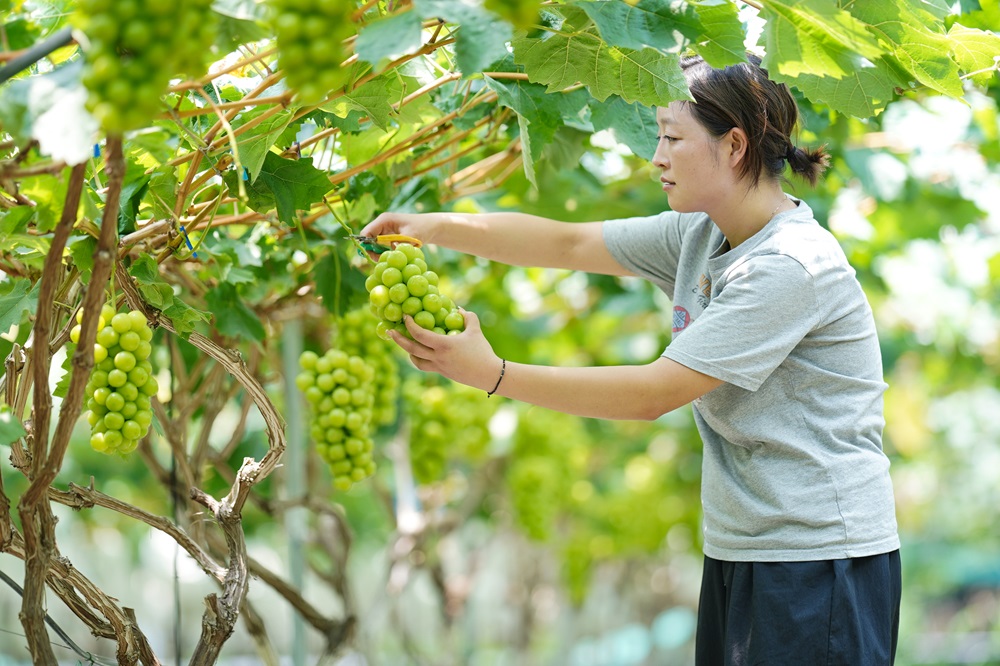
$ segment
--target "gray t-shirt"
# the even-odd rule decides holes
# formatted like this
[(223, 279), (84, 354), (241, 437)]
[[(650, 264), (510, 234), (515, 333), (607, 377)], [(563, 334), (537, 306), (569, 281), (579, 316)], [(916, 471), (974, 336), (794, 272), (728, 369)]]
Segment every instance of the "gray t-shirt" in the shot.
[(778, 214), (760, 231), (733, 250), (707, 215), (666, 212), (656, 216), (606, 221), (603, 226), (604, 241), (621, 266), (659, 286), (673, 301), (673, 339), (662, 355), (726, 383), (693, 402), (694, 415), (704, 444), (702, 486), (705, 555), (725, 561), (798, 561), (858, 557), (888, 552), (899, 547), (889, 463), (881, 448), (884, 384), (879, 346), (870, 306), (836, 238), (817, 224), (811, 209), (802, 201), (795, 209)]

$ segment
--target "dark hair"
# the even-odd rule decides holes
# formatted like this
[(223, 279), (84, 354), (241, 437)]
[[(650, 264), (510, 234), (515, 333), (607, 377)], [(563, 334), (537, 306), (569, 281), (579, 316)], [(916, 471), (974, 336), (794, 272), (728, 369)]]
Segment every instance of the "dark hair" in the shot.
[(695, 102), (688, 107), (695, 118), (713, 136), (720, 137), (736, 126), (746, 133), (750, 143), (740, 168), (741, 176), (749, 178), (755, 188), (764, 174), (774, 178), (781, 178), (786, 160), (792, 171), (814, 185), (830, 162), (824, 146), (817, 149), (804, 149), (794, 146), (790, 137), (799, 119), (798, 107), (787, 85), (771, 82), (757, 55), (747, 53), (747, 61), (720, 69), (711, 67), (699, 56), (682, 56), (680, 65)]

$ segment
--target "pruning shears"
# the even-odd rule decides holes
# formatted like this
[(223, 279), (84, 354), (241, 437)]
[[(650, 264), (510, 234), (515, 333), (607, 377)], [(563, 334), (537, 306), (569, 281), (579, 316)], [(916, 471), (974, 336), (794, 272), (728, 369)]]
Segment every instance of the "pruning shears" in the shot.
[(352, 235), (350, 237), (367, 251), (376, 254), (380, 254), (392, 248), (394, 243), (409, 243), (418, 248), (422, 246), (422, 241), (415, 238), (400, 234), (385, 234), (376, 236)]

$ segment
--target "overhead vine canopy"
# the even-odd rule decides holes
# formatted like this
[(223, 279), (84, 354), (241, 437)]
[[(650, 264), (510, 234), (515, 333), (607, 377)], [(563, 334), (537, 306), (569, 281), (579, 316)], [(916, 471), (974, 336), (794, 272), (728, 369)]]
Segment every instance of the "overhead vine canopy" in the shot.
[[(32, 567), (25, 589), (26, 628), (41, 646), (41, 589), (48, 575), (81, 588), (80, 576), (53, 559), (54, 527), (44, 494), (60, 468), (94, 360), (69, 354), (56, 395), (64, 398), (53, 440), (47, 438), (51, 406), (46, 384), (51, 357), (65, 346), (80, 310), (79, 347), (86, 349), (97, 339), (97, 314), (110, 291), (162, 330), (186, 339), (224, 368), (248, 397), (263, 415), (269, 440), (268, 452), (225, 477), (233, 488), (221, 502), (198, 490), (191, 495), (228, 527), (228, 569), (172, 525), (136, 511), (128, 514), (169, 532), (226, 592), (209, 611), (221, 621), (199, 644), (199, 663), (212, 663), (247, 594), (238, 518), (252, 487), (273, 471), (285, 449), (283, 421), (253, 370), (279, 323), (299, 315), (305, 301), (339, 315), (364, 299), (364, 261), (348, 237), (382, 210), (431, 210), (496, 190), (517, 173), (534, 186), (597, 132), (606, 131), (638, 157), (650, 159), (657, 143), (653, 107), (691, 98), (679, 66), (681, 55), (694, 52), (716, 68), (740, 62), (749, 48), (760, 53), (772, 79), (788, 84), (806, 105), (831, 117), (874, 123), (888, 105), (919, 93), (963, 99), (970, 89), (995, 83), (1000, 57), (1000, 9), (995, 0), (757, 0), (583, 0), (559, 2), (524, 0), (0, 0), (5, 15), (0, 39), (0, 250), (0, 333), (15, 331), (0, 343), (8, 362), (2, 385), (7, 404), (0, 416), (1, 443), (14, 442), (15, 463), (32, 485), (20, 503), (24, 537), (13, 530), (6, 501), (0, 521), (0, 550), (13, 550)], [(144, 639), (124, 638), (129, 619), (112, 598), (95, 593), (89, 601), (107, 620), (79, 611), (96, 635), (119, 636), (120, 657), (150, 650)], [(53, 498), (71, 506), (117, 506), (108, 496), (78, 486)], [(195, 488), (207, 453), (201, 448), (181, 472)], [(331, 636), (343, 626), (306, 613)]]
[[(155, 256), (159, 271), (141, 261), (134, 267), (149, 303), (167, 313), (182, 334), (208, 318), (201, 299), (239, 294), (250, 277), (237, 245), (224, 240), (259, 222), (278, 239), (309, 227), (327, 239), (338, 235), (337, 221), (353, 229), (387, 206), (435, 204), (493, 188), (518, 168), (533, 182), (541, 160), (561, 129), (610, 130), (639, 157), (651, 158), (656, 136), (651, 107), (690, 97), (677, 60), (688, 49), (718, 67), (742, 60), (749, 30), (763, 29), (760, 41), (771, 76), (833, 112), (865, 119), (879, 114), (891, 100), (919, 88), (961, 98), (965, 86), (988, 80), (996, 70), (1000, 37), (984, 28), (991, 19), (989, 7), (954, 16), (945, 0), (769, 1), (761, 5), (714, 0), (625, 2), (621, 0), (539, 3), (531, 0), (472, 2), (436, 1), (295, 3), (222, 0), (209, 7), (193, 0), (184, 3), (89, 0), (82, 2), (17, 2), (6, 32), (12, 48), (76, 39), (41, 62), (19, 71), (11, 59), (0, 101), (7, 157), (3, 165), (6, 208), (27, 205), (13, 215), (3, 259), (11, 275), (36, 276), (46, 251), (45, 237), (17, 234), (26, 224), (41, 233), (51, 230), (59, 187), (45, 181), (64, 167), (100, 158), (104, 131), (128, 127), (118, 243), (121, 257)], [(175, 298), (159, 281), (182, 266), (210, 234), (216, 239), (196, 262), (203, 279), (186, 281), (189, 294)], [(258, 340), (263, 333), (231, 307), (214, 310), (219, 331), (231, 334), (246, 326)], [(74, 236), (69, 246), (76, 267), (86, 275), (96, 239)], [(96, 219), (105, 199), (99, 172), (84, 201), (85, 218)], [(115, 17), (134, 16), (152, 26), (148, 31), (116, 29)], [(310, 253), (321, 274), (334, 268), (318, 254)], [(126, 52), (121, 65), (108, 66), (108, 53)], [(311, 260), (297, 268), (304, 277), (316, 268)], [(34, 251), (10, 253), (17, 242)], [(181, 24), (160, 20), (169, 11)], [(348, 280), (343, 295), (358, 286)]]

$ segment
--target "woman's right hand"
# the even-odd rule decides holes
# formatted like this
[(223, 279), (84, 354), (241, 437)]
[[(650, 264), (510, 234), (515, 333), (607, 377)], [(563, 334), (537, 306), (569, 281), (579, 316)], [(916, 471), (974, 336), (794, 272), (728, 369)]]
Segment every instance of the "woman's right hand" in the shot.
[(371, 237), (389, 234), (400, 234), (418, 239), (425, 243), (432, 242), (431, 236), (434, 214), (413, 214), (389, 212), (384, 212), (379, 215), (361, 230), (361, 235)]

